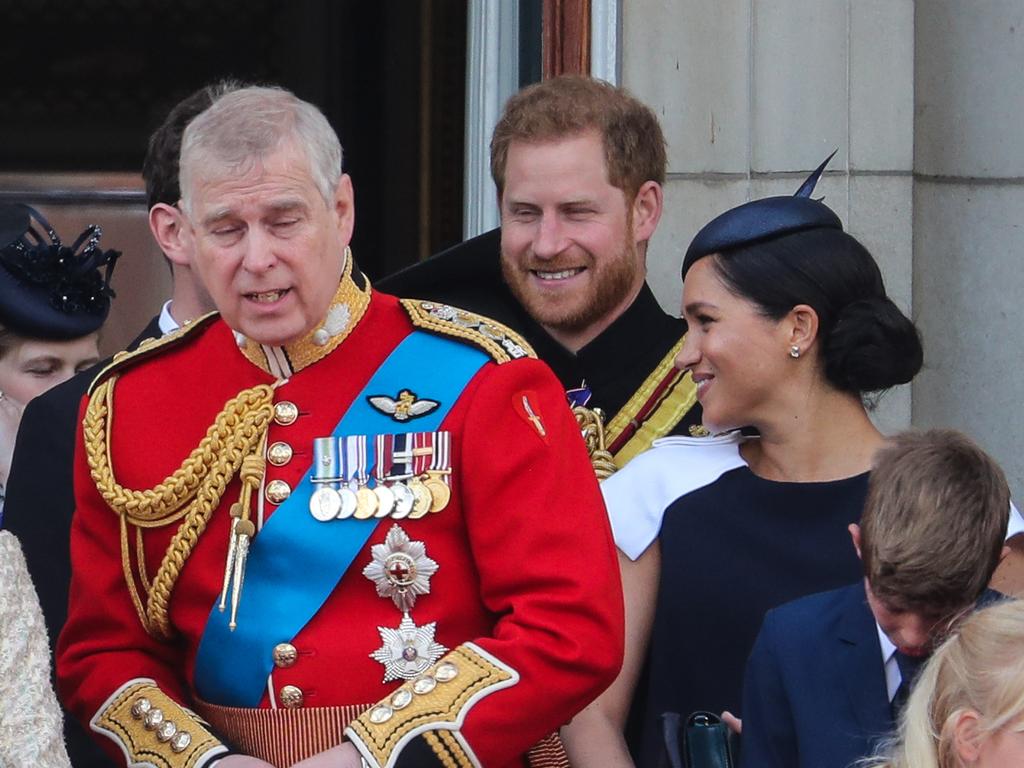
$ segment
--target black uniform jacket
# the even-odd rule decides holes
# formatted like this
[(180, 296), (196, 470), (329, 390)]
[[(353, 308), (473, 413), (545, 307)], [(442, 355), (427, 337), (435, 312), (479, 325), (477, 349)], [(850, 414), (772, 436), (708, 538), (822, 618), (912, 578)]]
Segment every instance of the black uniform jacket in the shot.
[[(528, 315), (509, 290), (502, 277), (500, 265), (500, 229), (494, 229), (381, 280), (376, 287), (386, 292), (405, 297), (435, 300), (485, 315), (507, 325), (526, 338), (541, 359), (551, 367), (566, 389), (579, 388), (584, 381), (593, 394), (588, 406), (601, 408), (609, 421), (619, 412), (686, 333), (686, 321), (663, 312), (646, 283), (631, 306), (599, 336), (575, 354), (562, 346)], [(689, 426), (700, 424), (700, 407), (696, 403), (667, 434), (688, 434)]]

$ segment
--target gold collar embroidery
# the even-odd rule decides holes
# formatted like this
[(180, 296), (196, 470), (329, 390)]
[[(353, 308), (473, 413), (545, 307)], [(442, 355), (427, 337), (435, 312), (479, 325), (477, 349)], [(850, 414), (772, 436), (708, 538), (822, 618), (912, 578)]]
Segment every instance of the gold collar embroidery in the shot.
[(350, 249), (346, 248), (345, 268), (336, 293), (322, 323), (310, 333), (296, 341), (283, 346), (263, 345), (236, 332), (235, 336), (243, 355), (256, 366), (279, 379), (285, 379), (324, 358), (342, 343), (361, 320), (369, 304), (371, 289), (369, 280), (360, 273), (362, 288), (353, 277), (354, 263)]

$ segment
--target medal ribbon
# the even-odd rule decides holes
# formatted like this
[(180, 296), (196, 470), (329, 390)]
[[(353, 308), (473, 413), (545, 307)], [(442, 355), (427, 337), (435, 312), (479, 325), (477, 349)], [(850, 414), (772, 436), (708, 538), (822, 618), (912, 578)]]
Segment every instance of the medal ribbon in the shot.
[(336, 480), (339, 476), (338, 467), (338, 452), (334, 437), (315, 438), (313, 445), (314, 479), (323, 482), (317, 483), (336, 489), (340, 486)]
[(354, 478), (358, 486), (362, 486), (367, 485), (367, 435), (357, 435), (347, 438), (354, 454), (354, 463), (355, 471)]
[(394, 448), (394, 440), (395, 436), (392, 434), (380, 434), (375, 437), (376, 453), (376, 464), (374, 468), (374, 474), (377, 484), (383, 484), (392, 475), (392, 467)]
[(413, 455), (413, 447), (416, 433), (402, 434), (394, 435), (394, 445), (392, 473), (394, 476), (409, 479), (413, 474), (412, 469), (414, 456)]
[(449, 478), (447, 472), (451, 469), (450, 462), (450, 433), (446, 431), (440, 431), (433, 434), (435, 444), (431, 464), (431, 470), (438, 472), (444, 472), (440, 476), (444, 483), (450, 485)]
[[(200, 642), (195, 663), (195, 684), (198, 695), (208, 702), (225, 706), (258, 707), (274, 666), (272, 652), (276, 644), (292, 640), (322, 607), (372, 534), (379, 520), (344, 519), (321, 524), (308, 513), (309, 498), (315, 489), (308, 471), (287, 500), (281, 504), (254, 538), (248, 555), (244, 597), (237, 610), (237, 628), (232, 632), (228, 626), (230, 614), (213, 605)], [(333, 432), (333, 436), (410, 432), (409, 427), (437, 429), (471, 379), (490, 358), (482, 351), (461, 342), (415, 330), (392, 351), (350, 406)], [(384, 393), (396, 393), (404, 389), (428, 393), (442, 405), (412, 422), (399, 422), (373, 408), (367, 398)]]
[(421, 477), (426, 471), (430, 467), (434, 451), (433, 445), (434, 441), (434, 433), (418, 432), (413, 435), (413, 446), (414, 452), (412, 468), (412, 473), (417, 477)]

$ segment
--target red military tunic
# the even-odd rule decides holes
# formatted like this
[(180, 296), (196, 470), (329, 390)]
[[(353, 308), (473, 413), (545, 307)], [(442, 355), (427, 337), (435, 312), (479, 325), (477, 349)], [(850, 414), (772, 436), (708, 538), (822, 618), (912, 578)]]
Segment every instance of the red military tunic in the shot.
[[(440, 566), (411, 613), (420, 627), (436, 621), (436, 637), (462, 674), (442, 683), (385, 719), (370, 707), (390, 700), (402, 681), (383, 683), (384, 666), (369, 655), (382, 646), (380, 628), (397, 628), (402, 615), (362, 572), (393, 525), (383, 519), (315, 616), (289, 642), (296, 656), (277, 658), (258, 709), (291, 716), (283, 733), (290, 760), (342, 741), (337, 712), (357, 716), (346, 732), (370, 765), (459, 765), (520, 766), (529, 747), (565, 723), (614, 679), (621, 661), (623, 634), (621, 587), (608, 523), (592, 468), (559, 384), (542, 362), (528, 358), (484, 364), (457, 398), (440, 427), (451, 434), (451, 501), (443, 511), (398, 524)], [(127, 571), (143, 604), (182, 520), (137, 529), (102, 498), (81, 445), (75, 466), (77, 509), (72, 534), (73, 577), (69, 617), (58, 646), (59, 687), (70, 710), (93, 726), (113, 755), (160, 765), (205, 765), (223, 754), (220, 744), (240, 741), (232, 731), (249, 713), (198, 700), (195, 679), (196, 655), (205, 624), (222, 589), (231, 523), (229, 508), (241, 495), (241, 482), (233, 476), (179, 569), (166, 608), (170, 637), (144, 625), (129, 589)], [(275, 352), (238, 338), (217, 318), (114, 364), (108, 453), (115, 482), (126, 489), (149, 489), (165, 481), (197, 447), (227, 402), (247, 388), (273, 384), (274, 418), (268, 430), (266, 445), (277, 445), (275, 462), (267, 463), (260, 494), (275, 480), (295, 489), (310, 468), (313, 439), (329, 435), (374, 372), (414, 327), (413, 312), (388, 295), (373, 293), (357, 278), (344, 278), (334, 305), (346, 304), (347, 326), (328, 341), (303, 339)], [(500, 351), (488, 337), (456, 323), (452, 334)], [(148, 722), (142, 698), (175, 727)], [(255, 525), (274, 516), (275, 505), (264, 496)], [(86, 430), (85, 441), (103, 442), (106, 433)], [(179, 706), (198, 711), (215, 724), (213, 729)], [(137, 558), (142, 548), (146, 580), (139, 578)], [(293, 568), (302, 573), (303, 552), (296, 551)]]

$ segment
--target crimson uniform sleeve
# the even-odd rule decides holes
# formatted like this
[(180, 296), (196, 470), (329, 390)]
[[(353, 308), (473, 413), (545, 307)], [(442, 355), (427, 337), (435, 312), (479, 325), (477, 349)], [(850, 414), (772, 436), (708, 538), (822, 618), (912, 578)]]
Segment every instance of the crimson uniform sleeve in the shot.
[(75, 472), (76, 509), (72, 524), (71, 545), (72, 573), (68, 619), (58, 641), (57, 658), (58, 687), (66, 707), (90, 729), (110, 738), (102, 740), (104, 748), (121, 764), (149, 764), (163, 768), (173, 766), (202, 767), (228, 751), (195, 714), (185, 708), (184, 682), (175, 671), (183, 668), (182, 654), (174, 644), (157, 641), (146, 632), (132, 603), (122, 568), (120, 519), (99, 495), (85, 458), (80, 417), (76, 443)]
[(464, 643), (437, 663), (416, 691), (418, 680), (407, 683), (355, 721), (346, 732), (371, 766), (422, 766), (425, 754), (439, 765), (510, 766), (540, 739), (566, 723), (613, 681), (621, 664), (623, 649), (623, 605), (617, 561), (606, 513), (592, 466), (562, 389), (545, 365), (533, 359), (487, 366), (469, 404), (460, 443), (461, 494), (471, 551), (479, 575), (481, 600), (498, 618), (490, 635)]

